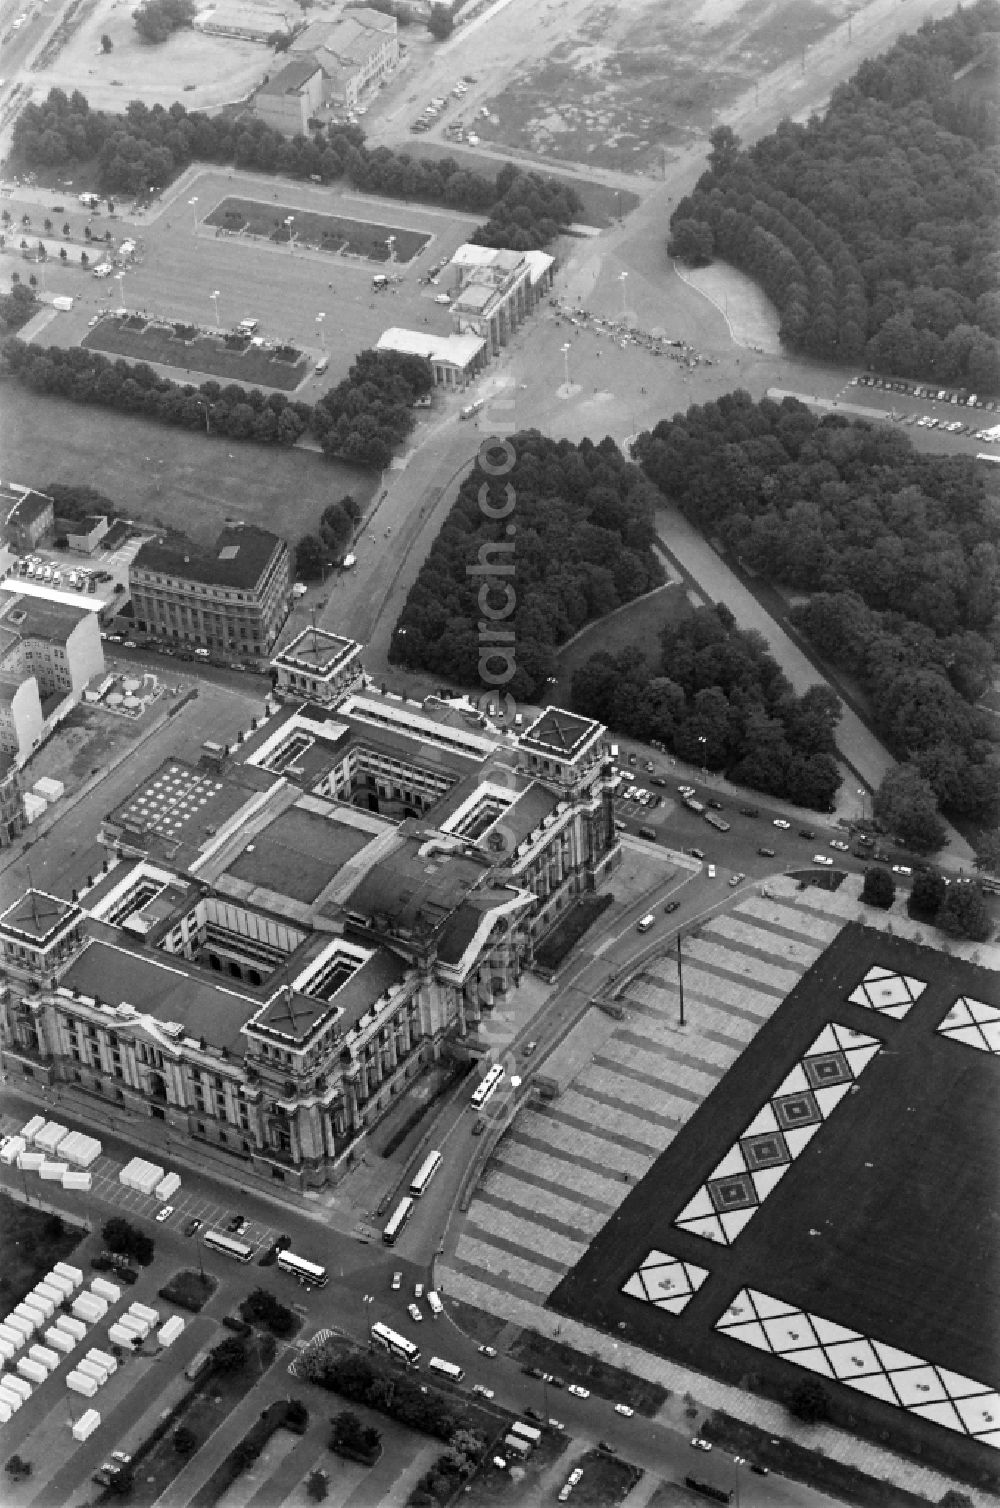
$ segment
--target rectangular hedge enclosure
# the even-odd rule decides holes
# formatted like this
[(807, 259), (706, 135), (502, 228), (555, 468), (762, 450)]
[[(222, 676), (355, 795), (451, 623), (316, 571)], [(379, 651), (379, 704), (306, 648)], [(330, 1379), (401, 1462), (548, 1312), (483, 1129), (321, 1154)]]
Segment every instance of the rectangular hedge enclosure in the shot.
[(292, 231), (297, 243), (336, 254), (342, 252), (380, 262), (388, 261), (387, 238), (394, 237), (394, 255), (396, 263), (407, 264), (423, 249), (431, 238), (429, 233), (398, 226), (365, 221), (309, 210), (296, 206), (226, 197), (206, 217), (206, 223), (214, 226), (220, 231), (263, 238), (285, 243), (290, 239), (285, 221), (293, 217)]
[(191, 328), (147, 318), (141, 315), (107, 316), (81, 340), (83, 346), (111, 357), (121, 357), (165, 367), (191, 377), (210, 378), (290, 392), (300, 385), (309, 372), (309, 363), (302, 353), (285, 346), (269, 350), (251, 344), (249, 337), (223, 338), (205, 333), (190, 335)]

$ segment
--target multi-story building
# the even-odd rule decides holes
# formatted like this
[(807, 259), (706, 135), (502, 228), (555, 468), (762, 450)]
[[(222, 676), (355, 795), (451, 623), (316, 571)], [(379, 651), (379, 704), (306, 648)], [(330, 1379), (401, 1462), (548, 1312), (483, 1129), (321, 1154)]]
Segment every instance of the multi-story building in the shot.
[[(236, 1175), (315, 1188), (336, 1181), (371, 1130), (438, 1059), (487, 1056), (484, 1022), (508, 1001), (541, 936), (578, 896), (605, 883), (620, 859), (611, 798), (612, 768), (602, 726), (550, 707), (519, 737), (498, 731), (470, 706), (418, 705), (348, 686), (338, 701), (275, 704), (223, 763), (170, 761), (104, 820), (105, 872), (72, 904), (34, 890), (0, 914), (0, 1044), (7, 1073), (65, 1087), (82, 1117), (89, 1103), (165, 1124)], [(331, 665), (356, 665), (360, 646), (330, 646)], [(296, 640), (292, 662), (308, 648)]]
[(552, 285), (555, 264), (553, 257), (540, 251), (523, 252), (482, 247), (467, 242), (454, 253), (450, 266), (457, 273), (460, 285), (451, 305), (452, 325), (458, 334), (473, 334), (485, 340), (490, 354), (497, 355), (508, 342), (513, 332), (529, 315)]
[(310, 119), (315, 117), (323, 107), (328, 93), (326, 76), (320, 62), (310, 54), (291, 58), (279, 71), (268, 77), (256, 93), (253, 104), (254, 113), (269, 126), (289, 136), (308, 134)]
[(51, 540), (54, 527), (54, 503), (52, 498), (31, 488), (12, 483), (0, 483), (0, 535), (15, 553), (22, 555)]
[(189, 645), (222, 656), (232, 655), (259, 660), (268, 657), (289, 610), (292, 586), (290, 552), (284, 539), (256, 526), (227, 526), (210, 549), (191, 542), (146, 542), (129, 568), (129, 584), (137, 631), (169, 642)]
[(13, 753), (0, 751), (0, 848), (11, 846), (23, 833), (27, 820), (18, 765)]
[(391, 75), (399, 60), (398, 24), (395, 17), (364, 7), (346, 10), (332, 19), (315, 20), (292, 41), (291, 54), (313, 57), (321, 65), (327, 82), (326, 101), (342, 107), (353, 108), (363, 97)]
[(54, 724), (80, 700), (88, 683), (105, 672), (96, 602), (84, 603), (76, 594), (18, 581), (17, 585), (0, 586), (0, 749), (13, 753), (19, 764), (23, 764)]

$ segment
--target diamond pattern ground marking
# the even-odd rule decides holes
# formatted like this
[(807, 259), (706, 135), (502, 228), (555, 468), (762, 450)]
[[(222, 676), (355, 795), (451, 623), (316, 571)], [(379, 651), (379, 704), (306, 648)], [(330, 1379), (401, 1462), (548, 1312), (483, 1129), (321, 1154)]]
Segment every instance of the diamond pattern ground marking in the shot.
[(851, 1002), (882, 1014), (900, 1018), (904, 1017), (926, 988), (925, 982), (876, 965), (869, 969), (861, 983), (848, 997)]
[(828, 1024), (778, 1086), (770, 1101), (761, 1109), (673, 1222), (678, 1228), (720, 1244), (731, 1245), (791, 1165), (880, 1050), (881, 1042), (838, 1024)]
[(708, 1270), (690, 1262), (686, 1262), (654, 1248), (646, 1257), (637, 1272), (632, 1275), (622, 1287), (623, 1293), (675, 1313), (680, 1313), (708, 1277)]
[(975, 1438), (978, 1442), (1000, 1450), (1000, 1394), (983, 1383), (935, 1365), (810, 1312), (798, 1309), (756, 1289), (741, 1289), (713, 1327), (717, 1332), (876, 1397), (932, 1422)]
[(1000, 1008), (966, 997), (960, 997), (951, 1008), (938, 1027), (938, 1033), (958, 1042), (995, 1055), (1000, 1055)]

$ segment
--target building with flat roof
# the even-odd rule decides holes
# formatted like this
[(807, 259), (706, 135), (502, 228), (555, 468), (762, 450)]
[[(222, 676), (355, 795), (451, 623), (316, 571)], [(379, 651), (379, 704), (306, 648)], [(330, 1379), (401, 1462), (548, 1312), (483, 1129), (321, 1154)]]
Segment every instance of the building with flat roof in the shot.
[(150, 637), (200, 648), (220, 657), (236, 656), (260, 661), (268, 656), (289, 611), (291, 599), (291, 561), (287, 542), (268, 530), (242, 524), (225, 527), (211, 548), (188, 541), (149, 541), (142, 546), (129, 568), (129, 583), (137, 631)]
[(290, 32), (299, 18), (298, 10), (264, 0), (214, 0), (195, 15), (193, 25), (195, 29), (209, 35), (225, 36), (244, 41), (265, 42), (273, 35)]
[(360, 688), (357, 644), (321, 633), (292, 641), (286, 667), (305, 663), (329, 701), (295, 699), (293, 681), (241, 739), (198, 765), (170, 757), (103, 820), (104, 870), (72, 904), (32, 890), (0, 915), (0, 1052), (8, 1075), (60, 1086), (84, 1120), (87, 1106), (112, 1107), (138, 1125), (154, 1121), (198, 1146), (200, 1157), (237, 1175), (315, 1189), (338, 1181), (372, 1130), (433, 1063), (488, 1056), (490, 1017), (508, 1003), (542, 936), (581, 895), (606, 884), (620, 859), (611, 795), (614, 777), (603, 727), (550, 706), (521, 737), (501, 731), (470, 703), (433, 696), (421, 705)]
[(80, 701), (89, 682), (104, 674), (104, 658), (96, 603), (86, 604), (75, 594), (16, 580), (0, 586), (0, 750), (12, 753), (20, 766), (24, 764), (52, 729)]
[(458, 275), (460, 286), (451, 306), (452, 325), (458, 334), (479, 336), (483, 340), (490, 355), (498, 355), (514, 331), (534, 309), (553, 284), (555, 259), (542, 251), (523, 252), (485, 247), (467, 243), (454, 252), (450, 265)]
[(428, 332), (392, 326), (379, 337), (376, 349), (424, 357), (431, 364), (435, 385), (458, 387), (465, 387), (488, 362), (489, 358), (485, 339), (475, 333), (450, 334), (446, 336), (433, 335)]

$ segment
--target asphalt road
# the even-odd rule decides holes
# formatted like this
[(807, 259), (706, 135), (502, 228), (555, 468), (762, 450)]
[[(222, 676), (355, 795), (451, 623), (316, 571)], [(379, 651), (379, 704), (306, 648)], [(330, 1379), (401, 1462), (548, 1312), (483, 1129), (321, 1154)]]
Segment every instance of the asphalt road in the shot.
[[(531, 1406), (559, 1419), (576, 1441), (592, 1445), (600, 1438), (615, 1446), (624, 1458), (665, 1479), (680, 1479), (694, 1460), (686, 1433), (642, 1417), (624, 1418), (614, 1413), (613, 1400), (593, 1396), (583, 1399), (524, 1376), (518, 1363), (504, 1355), (488, 1359), (446, 1314), (435, 1321), (422, 1300), (423, 1321), (416, 1325), (407, 1312), (416, 1281), (428, 1282), (429, 1269), (377, 1244), (369, 1246), (327, 1227), (319, 1231), (316, 1219), (285, 1205), (279, 1208), (250, 1190), (235, 1196), (227, 1184), (186, 1169), (178, 1206), (185, 1200), (201, 1203), (207, 1227), (236, 1207), (254, 1222), (247, 1237), (259, 1254), (278, 1229), (291, 1237), (294, 1251), (325, 1264), (331, 1277), (326, 1289), (304, 1291), (277, 1268), (235, 1265), (181, 1233), (185, 1217), (179, 1210), (162, 1226), (153, 1221), (157, 1203), (123, 1189), (112, 1179), (102, 1179), (88, 1203), (87, 1212), (97, 1228), (81, 1252), (83, 1266), (101, 1247), (99, 1225), (112, 1214), (124, 1214), (155, 1238), (157, 1254), (128, 1297), (157, 1305), (156, 1291), (172, 1272), (203, 1263), (221, 1284), (204, 1314), (216, 1318), (232, 1312), (251, 1287), (261, 1283), (304, 1316), (303, 1341), (320, 1328), (331, 1328), (364, 1343), (371, 1323), (380, 1319), (421, 1345), (424, 1365), (432, 1353), (458, 1363), (467, 1373), (460, 1391), (466, 1394), (477, 1381), (493, 1389), (498, 1403), (518, 1413)], [(773, 1475), (765, 1480), (742, 1473), (742, 1502), (750, 1507), (787, 1504), (818, 1508), (831, 1500)], [(207, 1338), (202, 1316), (190, 1323), (185, 1343), (164, 1354), (155, 1365), (161, 1392)], [(122, 1440), (150, 1402), (143, 1390), (115, 1407), (116, 1438)], [(5, 1131), (35, 1108), (33, 1100), (4, 1090), (2, 1123)], [(105, 1156), (123, 1164), (135, 1151), (129, 1142), (110, 1132), (102, 1137)], [(91, 1452), (74, 1455), (75, 1469), (93, 1470), (109, 1449), (106, 1439)], [(49, 1185), (44, 1196), (72, 1218), (77, 1211), (71, 1197)], [(20, 1415), (8, 1429), (11, 1449), (38, 1423)], [(0, 1168), (0, 1187), (20, 1194), (23, 1175)], [(711, 1464), (719, 1479), (734, 1469), (730, 1458), (716, 1450)], [(443, 1112), (445, 1119), (469, 1115), (464, 1102)], [(403, 1274), (400, 1290), (391, 1288), (395, 1270)], [(28, 1185), (33, 1195), (43, 1187), (36, 1180)]]

